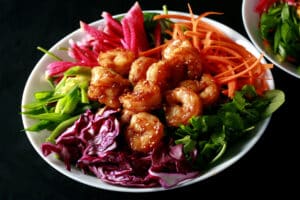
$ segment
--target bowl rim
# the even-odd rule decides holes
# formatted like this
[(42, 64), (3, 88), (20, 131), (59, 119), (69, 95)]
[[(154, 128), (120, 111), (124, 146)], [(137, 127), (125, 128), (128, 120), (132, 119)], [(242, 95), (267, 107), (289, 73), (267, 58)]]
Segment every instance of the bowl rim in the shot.
[[(267, 51), (262, 45), (262, 40), (255, 37), (255, 32), (250, 28), (249, 21), (247, 20), (257, 18), (258, 14), (254, 11), (255, 7), (254, 7), (257, 3), (260, 0), (243, 0), (242, 5), (242, 19), (244, 27), (248, 36), (250, 40), (257, 49), (262, 53), (263, 53), (265, 58), (272, 63), (277, 67), (288, 74), (291, 75), (296, 78), (300, 79), (300, 73), (297, 72), (296, 67), (296, 66), (286, 61), (282, 62), (278, 61), (273, 53)], [(256, 15), (254, 16), (248, 17), (248, 12), (253, 12), (252, 14)], [(251, 5), (252, 2), (253, 3), (253, 7), (249, 9), (249, 4)], [(259, 22), (255, 23), (258, 28), (258, 23)], [(258, 35), (258, 30), (257, 33)]]

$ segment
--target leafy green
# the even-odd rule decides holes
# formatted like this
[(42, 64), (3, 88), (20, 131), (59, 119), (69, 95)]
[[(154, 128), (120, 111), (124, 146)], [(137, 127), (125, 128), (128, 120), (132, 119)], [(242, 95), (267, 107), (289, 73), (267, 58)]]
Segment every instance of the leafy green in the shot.
[(270, 90), (265, 93), (264, 98), (270, 101), (270, 102), (262, 114), (263, 117), (269, 117), (274, 112), (284, 103), (285, 99), (285, 95), (283, 91), (274, 89), (275, 90)]
[(182, 125), (176, 130), (174, 138), (176, 144), (183, 144), (186, 156), (189, 157), (190, 153), (196, 149), (198, 153), (195, 166), (202, 167), (218, 160), (224, 153), (229, 143), (233, 143), (238, 139), (250, 133), (255, 127), (258, 122), (268, 117), (280, 107), (285, 100), (283, 91), (277, 90), (272, 90), (268, 91), (262, 96), (257, 95), (254, 87), (250, 85), (245, 85), (241, 91), (236, 92), (233, 99), (223, 104), (214, 112), (208, 115), (192, 117), (187, 125)]
[(300, 18), (297, 13), (297, 7), (286, 3), (279, 3), (277, 2), (261, 15), (260, 22), (260, 34), (263, 40), (266, 40), (272, 46), (272, 50), (280, 62), (287, 61), (294, 63), (296, 65), (300, 65), (300, 60), (298, 55), (300, 54)]

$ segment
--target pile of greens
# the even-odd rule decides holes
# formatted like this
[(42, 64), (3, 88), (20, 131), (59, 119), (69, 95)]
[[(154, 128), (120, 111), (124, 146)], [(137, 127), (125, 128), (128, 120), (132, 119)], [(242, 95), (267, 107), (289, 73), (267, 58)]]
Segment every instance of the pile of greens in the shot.
[[(221, 105), (208, 114), (191, 118), (188, 125), (182, 125), (175, 133), (175, 144), (184, 144), (184, 151), (187, 157), (190, 157), (190, 160), (194, 160), (195, 164), (194, 166), (198, 168), (202, 168), (214, 162), (223, 155), (228, 144), (236, 141), (247, 134), (251, 134), (251, 130), (254, 129), (258, 122), (268, 117), (281, 106), (285, 99), (284, 94), (281, 90), (269, 90), (262, 96), (258, 96), (253, 86), (245, 85), (241, 91), (237, 91), (232, 101), (229, 101)], [(196, 159), (191, 156), (196, 149), (197, 153)]]
[(300, 60), (299, 56), (300, 52), (300, 20), (298, 8), (296, 5), (289, 4), (286, 2), (277, 2), (270, 6), (266, 11), (261, 14), (260, 23), (260, 33), (266, 47), (270, 51), (274, 52), (274, 53), (280, 62), (287, 61), (297, 65), (300, 72)]

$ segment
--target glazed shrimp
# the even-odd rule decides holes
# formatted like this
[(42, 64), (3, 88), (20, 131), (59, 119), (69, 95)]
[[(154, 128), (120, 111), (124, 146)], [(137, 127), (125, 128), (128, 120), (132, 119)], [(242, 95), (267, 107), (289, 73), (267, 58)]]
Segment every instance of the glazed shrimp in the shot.
[(103, 66), (111, 69), (125, 77), (129, 74), (131, 64), (135, 59), (135, 55), (132, 51), (119, 48), (116, 48), (116, 49), (105, 51), (107, 52), (101, 52), (98, 57), (98, 62), (100, 66)]
[(130, 82), (134, 85), (139, 81), (141, 80), (145, 80), (146, 78), (146, 73), (150, 65), (156, 62), (157, 60), (153, 58), (147, 57), (142, 56), (142, 57), (137, 58), (131, 65), (129, 73), (129, 77), (128, 77)]
[(105, 105), (113, 108), (117, 108), (120, 107), (119, 96), (123, 93), (129, 90), (130, 86), (130, 82), (117, 73), (112, 70), (108, 68), (102, 67), (94, 67), (91, 71), (91, 79), (90, 84), (88, 88), (88, 97), (92, 100), (97, 100), (101, 103), (105, 104)]
[(164, 107), (166, 116), (166, 120), (168, 124), (168, 125), (177, 127), (182, 124), (187, 124), (189, 119), (194, 116), (201, 115), (202, 113), (202, 103), (200, 97), (193, 91), (185, 87), (178, 87), (173, 90), (167, 92), (166, 95), (166, 106)]
[(215, 103), (219, 98), (220, 93), (218, 85), (216, 83), (213, 78), (210, 74), (204, 73), (206, 74), (203, 74), (200, 81), (198, 80), (188, 80), (182, 81), (179, 85), (187, 88), (192, 90), (199, 95), (202, 101), (203, 105), (203, 107), (207, 107)]
[(202, 100), (203, 104), (205, 107), (209, 106), (213, 104), (218, 100), (220, 95), (220, 91), (218, 86), (214, 80), (214, 78), (209, 74), (203, 74), (201, 78), (200, 84), (205, 88), (200, 92), (200, 96)]
[(146, 153), (149, 152), (159, 144), (164, 135), (164, 127), (163, 125), (157, 117), (151, 114), (145, 112), (141, 112), (133, 115), (130, 121), (130, 123), (125, 132), (125, 137), (127, 141), (130, 148), (134, 151)]
[(193, 48), (192, 43), (190, 41), (186, 40), (178, 40), (180, 39), (172, 41), (162, 52), (162, 55), (163, 59), (170, 59), (174, 58), (174, 57), (177, 53), (179, 51), (183, 48)]
[(124, 109), (130, 110), (134, 112), (150, 111), (151, 110), (157, 108), (161, 105), (162, 96), (161, 95), (160, 88), (156, 85), (149, 81), (145, 80), (143, 81), (139, 81), (135, 86), (133, 90), (133, 92), (123, 94), (119, 99)]
[(172, 65), (170, 61), (165, 60), (161, 60), (157, 62), (152, 64), (148, 69), (146, 73), (146, 80), (148, 80), (159, 86), (161, 89), (161, 91), (164, 91), (168, 89), (173, 88), (181, 81), (185, 79), (185, 74), (186, 69), (182, 66), (176, 65)]
[(134, 114), (138, 114), (137, 113), (128, 109), (123, 108), (121, 111), (120, 121), (122, 125), (125, 125), (129, 123), (131, 119), (131, 118)]
[(194, 47), (193, 46), (189, 40), (175, 40), (169, 44), (162, 52), (162, 58), (169, 61), (171, 65), (176, 66), (180, 65), (182, 66), (186, 66), (187, 68), (187, 73), (188, 79), (200, 79), (202, 72), (202, 64), (199, 51)]
[(169, 66), (167, 62), (163, 61), (159, 61), (157, 62), (152, 64), (148, 69), (146, 73), (146, 80), (147, 80), (157, 85), (162, 89), (167, 87), (169, 76), (170, 78), (169, 70)]

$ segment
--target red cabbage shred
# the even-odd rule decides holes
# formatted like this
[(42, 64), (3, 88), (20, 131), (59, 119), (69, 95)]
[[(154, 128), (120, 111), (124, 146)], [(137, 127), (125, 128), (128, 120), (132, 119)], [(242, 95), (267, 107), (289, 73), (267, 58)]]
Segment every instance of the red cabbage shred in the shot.
[(42, 144), (42, 153), (46, 156), (52, 153), (56, 153), (60, 159), (64, 161), (66, 167), (69, 171), (73, 165), (87, 174), (91, 173), (103, 181), (112, 184), (130, 187), (157, 187), (161, 186), (167, 188), (177, 185), (184, 180), (192, 178), (200, 174), (193, 170), (185, 158), (182, 145), (174, 145), (169, 141), (165, 141), (151, 152), (146, 154), (142, 153), (138, 153), (131, 151), (123, 141), (120, 124), (117, 118), (118, 112), (114, 110), (109, 109), (100, 114), (94, 114), (89, 109), (70, 127), (57, 138), (55, 144), (47, 142)]

